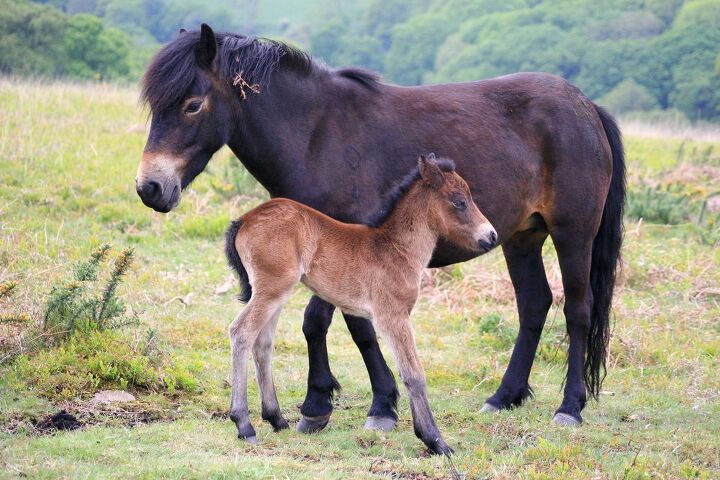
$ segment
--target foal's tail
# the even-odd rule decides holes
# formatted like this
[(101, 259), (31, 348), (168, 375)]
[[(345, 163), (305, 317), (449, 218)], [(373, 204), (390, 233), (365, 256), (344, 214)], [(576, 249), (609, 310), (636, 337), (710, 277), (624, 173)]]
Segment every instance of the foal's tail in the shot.
[(252, 295), (252, 289), (247, 272), (238, 253), (235, 243), (236, 238), (239, 230), (242, 225), (242, 220), (236, 220), (231, 223), (226, 233), (226, 239), (225, 252), (229, 264), (236, 272), (239, 278), (241, 288), (241, 292), (238, 298), (240, 301), (245, 303), (249, 301)]
[(587, 342), (587, 354), (585, 362), (584, 376), (586, 387), (593, 398), (597, 399), (603, 381), (606, 375), (606, 359), (610, 334), (609, 319), (617, 269), (623, 237), (623, 213), (625, 201), (625, 164), (621, 133), (615, 120), (606, 110), (596, 105), (595, 107), (603, 125), (612, 153), (612, 177), (598, 233), (593, 241), (590, 279), (590, 285), (593, 296), (590, 329)]

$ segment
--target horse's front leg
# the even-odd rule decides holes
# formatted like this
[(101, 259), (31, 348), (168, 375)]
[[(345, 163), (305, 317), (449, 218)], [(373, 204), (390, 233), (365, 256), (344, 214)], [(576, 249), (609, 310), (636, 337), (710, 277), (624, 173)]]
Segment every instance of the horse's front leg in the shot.
[(297, 430), (304, 433), (314, 433), (323, 429), (329, 421), (332, 410), (332, 399), (335, 391), (340, 389), (340, 385), (330, 371), (326, 339), (328, 329), (330, 325), (335, 307), (316, 296), (313, 296), (305, 311), (304, 320), (302, 329), (307, 342), (309, 362), (307, 392), (301, 410), (302, 417), (297, 426)]
[(433, 453), (449, 455), (454, 452), (443, 439), (435, 422), (428, 400), (425, 374), (417, 353), (412, 326), (409, 315), (388, 315), (384, 313), (373, 317), (376, 325), (394, 353), (402, 380), (408, 392), (413, 420), (415, 434)]
[(379, 347), (375, 330), (370, 321), (364, 318), (343, 314), (350, 333), (362, 356), (368, 372), (371, 384), (373, 396), (372, 402), (365, 425), (366, 429), (389, 431), (393, 429), (397, 420), (396, 405), (399, 394), (394, 376), (387, 364)]

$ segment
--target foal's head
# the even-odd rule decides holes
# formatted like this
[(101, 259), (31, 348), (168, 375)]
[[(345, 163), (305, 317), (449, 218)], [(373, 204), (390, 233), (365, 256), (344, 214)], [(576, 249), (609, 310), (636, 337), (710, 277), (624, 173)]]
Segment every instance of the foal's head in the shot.
[(418, 163), (419, 175), (426, 193), (430, 225), (439, 236), (457, 246), (473, 252), (485, 253), (497, 244), (497, 234), (493, 226), (480, 211), (472, 198), (469, 187), (463, 178), (455, 172), (452, 161), (445, 159), (436, 159), (434, 153), (427, 156), (420, 156)]

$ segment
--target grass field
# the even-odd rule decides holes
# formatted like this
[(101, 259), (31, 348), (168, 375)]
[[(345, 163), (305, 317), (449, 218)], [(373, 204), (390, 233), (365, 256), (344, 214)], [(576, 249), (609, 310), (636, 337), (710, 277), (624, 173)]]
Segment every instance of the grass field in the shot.
[[(261, 421), (256, 386), (250, 388), (251, 415), (260, 441), (255, 447), (237, 441), (233, 424), (222, 417), (229, 402), (229, 347), (225, 329), (239, 309), (222, 252), (222, 235), (229, 220), (264, 199), (261, 191), (221, 152), (187, 192), (179, 209), (170, 215), (156, 214), (143, 206), (134, 192), (134, 174), (146, 136), (146, 114), (139, 108), (136, 91), (107, 86), (23, 84), (0, 80), (0, 283), (18, 282), (13, 295), (0, 299), (0, 313), (29, 316), (29, 324), (40, 322), (51, 286), (70, 280), (71, 266), (104, 242), (135, 249), (136, 262), (119, 291), (139, 324), (88, 339), (74, 338), (56, 347), (7, 358), (0, 367), (0, 478), (415, 478), (452, 478), (453, 470), (446, 459), (427, 456), (413, 433), (407, 397), (402, 391), (398, 427), (391, 433), (366, 432), (362, 427), (371, 396), (366, 372), (342, 320), (337, 314), (328, 338), (332, 370), (343, 386), (329, 428), (310, 437), (291, 430), (276, 434)], [(582, 428), (561, 428), (549, 422), (560, 401), (566, 349), (559, 273), (551, 243), (546, 246), (545, 260), (555, 299), (530, 380), (537, 396), (521, 409), (483, 416), (478, 409), (499, 384), (518, 328), (513, 294), (500, 252), (428, 275), (414, 318), (420, 352), (427, 373), (431, 401), (440, 428), (455, 451), (454, 466), (467, 478), (719, 478), (720, 474), (720, 252), (712, 193), (720, 192), (720, 138), (693, 140), (628, 136), (626, 142), (631, 190), (652, 189), (638, 211), (672, 210), (675, 225), (660, 225), (628, 217), (622, 276), (616, 298), (609, 372), (599, 403), (589, 403)], [(295, 423), (304, 394), (307, 370), (306, 349), (300, 326), (308, 293), (299, 287), (280, 320), (274, 362), (275, 379), (285, 416)], [(157, 381), (141, 382), (106, 372), (113, 355), (136, 355), (148, 334), (156, 337), (162, 359)], [(64, 408), (86, 424), (80, 430), (47, 433), (36, 422)], [(98, 407), (88, 401), (98, 389), (127, 387), (138, 400), (121, 406)], [(1, 353), (23, 344), (24, 325), (0, 324)], [(108, 354), (102, 366), (83, 364), (96, 349)], [(684, 193), (667, 193), (663, 186), (680, 181)], [(241, 196), (232, 182), (242, 184)]]

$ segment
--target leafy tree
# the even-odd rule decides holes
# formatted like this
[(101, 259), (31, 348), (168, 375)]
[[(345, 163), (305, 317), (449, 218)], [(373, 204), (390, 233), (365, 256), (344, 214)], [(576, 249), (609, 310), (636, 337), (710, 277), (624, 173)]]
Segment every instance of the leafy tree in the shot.
[(646, 89), (631, 79), (627, 79), (622, 82), (606, 95), (598, 100), (599, 103), (609, 108), (613, 113), (618, 114), (633, 111), (650, 111), (660, 107), (655, 97), (650, 94)]
[(72, 17), (69, 21), (63, 38), (63, 42), (66, 61), (64, 73), (68, 75), (83, 78), (117, 78), (126, 76), (129, 71), (128, 57), (129, 53), (129, 43), (126, 36), (119, 30), (111, 28), (105, 28), (101, 20), (89, 14), (79, 14)]
[(52, 76), (56, 73), (61, 60), (60, 56), (62, 45), (58, 39), (62, 37), (65, 24), (65, 20), (61, 12), (49, 6), (38, 5), (30, 3), (20, 3), (9, 0), (0, 0), (0, 61), (0, 72), (22, 75), (36, 74)]

